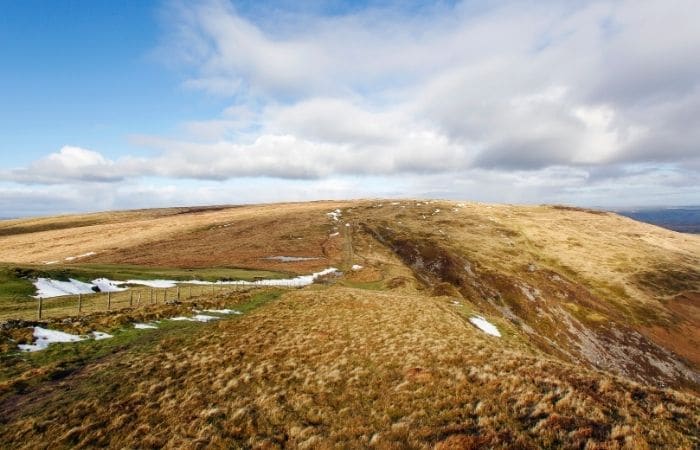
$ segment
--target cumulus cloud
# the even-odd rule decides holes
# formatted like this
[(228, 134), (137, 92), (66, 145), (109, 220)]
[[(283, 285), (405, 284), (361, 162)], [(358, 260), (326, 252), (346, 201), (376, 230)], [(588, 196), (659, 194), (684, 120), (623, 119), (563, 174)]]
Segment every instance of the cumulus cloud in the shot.
[(485, 196), (484, 192), (498, 192), (502, 200), (596, 201), (618, 188), (633, 194), (658, 192), (659, 197), (698, 199), (697, 173), (700, 166), (699, 129), (700, 100), (700, 27), (696, 26), (700, 11), (695, 0), (650, 1), (540, 2), (535, 5), (507, 0), (478, 5), (470, 1), (423, 6), (419, 15), (394, 5), (352, 9), (339, 14), (319, 14), (319, 9), (279, 8), (260, 10), (248, 4), (239, 8), (225, 0), (168, 3), (164, 17), (165, 35), (159, 52), (184, 74), (183, 86), (228, 99), (232, 105), (215, 117), (205, 117), (182, 124), (183, 136), (134, 136), (131, 143), (154, 150), (154, 156), (111, 161), (92, 151), (69, 147), (7, 175), (12, 181), (54, 184), (71, 180), (114, 182), (133, 176), (224, 181), (241, 177), (276, 178), (284, 185), (301, 179), (313, 183), (345, 177), (382, 177), (388, 185), (407, 176), (406, 194), (434, 193), (444, 197)]
[(379, 146), (382, 153), (410, 160), (411, 130), (421, 130), (413, 136), (432, 134), (459, 148), (459, 167), (467, 160), (482, 168), (535, 169), (562, 164), (579, 165), (695, 159), (698, 154), (696, 129), (683, 113), (697, 110), (699, 99), (700, 61), (692, 56), (700, 51), (700, 29), (695, 25), (697, 6), (692, 0), (679, 0), (672, 2), (544, 2), (536, 6), (513, 2), (498, 2), (476, 11), (467, 1), (448, 8), (441, 4), (420, 17), (401, 16), (401, 12), (371, 9), (347, 15), (324, 17), (293, 16), (302, 26), (274, 27), (280, 23), (258, 24), (238, 13), (230, 3), (215, 0), (194, 6), (179, 6), (176, 46), (183, 44), (199, 68), (187, 83), (197, 82), (204, 89), (216, 91), (221, 79), (233, 81), (231, 94), (257, 95), (269, 103), (262, 128), (318, 142), (356, 146)]
[(107, 159), (98, 152), (73, 146), (63, 146), (58, 152), (52, 153), (34, 162), (27, 167), (8, 171), (4, 175), (5, 180), (28, 183), (54, 184), (69, 181), (104, 182), (113, 182), (122, 180), (125, 176), (115, 171), (115, 163)]

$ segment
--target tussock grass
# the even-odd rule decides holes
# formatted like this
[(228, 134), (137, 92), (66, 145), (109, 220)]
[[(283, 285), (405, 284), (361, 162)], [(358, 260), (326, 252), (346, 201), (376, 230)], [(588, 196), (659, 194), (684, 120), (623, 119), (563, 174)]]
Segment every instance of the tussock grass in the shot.
[(51, 441), (57, 446), (165, 447), (352, 448), (372, 446), (382, 448), (556, 447), (619, 448), (663, 447), (688, 448), (698, 445), (700, 401), (691, 396), (646, 387), (521, 351), (472, 327), (445, 299), (335, 287), (286, 293), (283, 298), (238, 319), (193, 328), (182, 339), (173, 333), (154, 344), (149, 351), (124, 351), (116, 357), (86, 365), (79, 373), (20, 403), (4, 401), (0, 406), (2, 421), (0, 440), (13, 447)]
[[(104, 352), (92, 343), (71, 347), (79, 352), (71, 358), (60, 349), (3, 373), (7, 394), (0, 399), (0, 441), (8, 446), (33, 448), (49, 441), (54, 447), (279, 448), (700, 448), (699, 355), (700, 238), (667, 231), (610, 214), (572, 208), (415, 201), (360, 201), (256, 206), (184, 212), (128, 212), (71, 230), (63, 217), (43, 231), (5, 233), (0, 239), (12, 261), (33, 262), (94, 250), (100, 253), (81, 263), (201, 268), (227, 264), (270, 271), (307, 272), (317, 266), (336, 265), (347, 273), (299, 291), (289, 291), (277, 302), (249, 297), (241, 304), (261, 305), (239, 319), (209, 324), (186, 324), (117, 345)], [(489, 337), (467, 322), (476, 313), (498, 326), (503, 338)], [(273, 255), (316, 256), (322, 259), (290, 265), (262, 259)], [(92, 314), (81, 326), (93, 327), (132, 311), (101, 316)], [(343, 220), (336, 224), (325, 214), (341, 207)], [(12, 227), (35, 226), (18, 220)], [(363, 265), (362, 271), (350, 271), (352, 264)], [(686, 389), (688, 395), (665, 387)]]

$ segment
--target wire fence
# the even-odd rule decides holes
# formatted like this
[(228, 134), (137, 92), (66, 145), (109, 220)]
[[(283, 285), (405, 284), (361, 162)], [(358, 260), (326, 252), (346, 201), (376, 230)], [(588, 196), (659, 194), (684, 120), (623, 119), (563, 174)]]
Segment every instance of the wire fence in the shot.
[(299, 288), (308, 284), (298, 280), (285, 280), (284, 284), (275, 286), (265, 283), (231, 284), (180, 284), (174, 287), (161, 288), (147, 287), (131, 287), (125, 290), (116, 292), (101, 292), (86, 294), (69, 295), (46, 298), (37, 298), (31, 297), (17, 301), (11, 307), (0, 312), (0, 320), (13, 319), (32, 320), (70, 316), (130, 308), (137, 308), (173, 302), (190, 300), (203, 297), (224, 296), (233, 292), (246, 291), (252, 288), (273, 287)]

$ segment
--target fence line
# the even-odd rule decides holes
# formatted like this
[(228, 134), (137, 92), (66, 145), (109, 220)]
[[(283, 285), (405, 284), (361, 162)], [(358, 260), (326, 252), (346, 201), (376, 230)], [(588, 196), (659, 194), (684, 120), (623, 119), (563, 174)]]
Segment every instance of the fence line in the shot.
[[(309, 284), (301, 280), (289, 280), (283, 285), (269, 285), (258, 280), (247, 284), (220, 284), (204, 285), (183, 283), (188, 289), (181, 289), (181, 285), (165, 288), (141, 287), (131, 287), (124, 291), (108, 292), (97, 292), (93, 294), (79, 294), (45, 298), (40, 297), (31, 299), (37, 301), (36, 311), (34, 317), (41, 319), (51, 316), (73, 315), (76, 310), (78, 315), (85, 313), (104, 311), (110, 311), (113, 307), (118, 310), (128, 307), (134, 307), (134, 294), (136, 294), (135, 306), (138, 307), (159, 304), (159, 292), (162, 292), (162, 303), (186, 300), (207, 295), (213, 296), (254, 288), (274, 287), (287, 288), (300, 288)], [(25, 308), (18, 308), (17, 314), (11, 318), (28, 318), (33, 314)], [(142, 304), (142, 295), (144, 291), (148, 293), (148, 302)], [(172, 298), (168, 297), (169, 292), (173, 293)], [(100, 308), (100, 304), (105, 305)]]

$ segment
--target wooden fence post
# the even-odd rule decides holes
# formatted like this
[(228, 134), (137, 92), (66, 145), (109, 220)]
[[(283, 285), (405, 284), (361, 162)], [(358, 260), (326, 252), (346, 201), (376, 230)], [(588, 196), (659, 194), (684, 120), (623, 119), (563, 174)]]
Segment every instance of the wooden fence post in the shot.
[(130, 299), (129, 301), (130, 307), (133, 307), (133, 291), (130, 290)]
[(111, 292), (108, 291), (107, 296), (107, 301), (108, 299), (107, 306), (107, 310), (110, 310), (111, 308)]
[(80, 314), (82, 311), (82, 294), (78, 294), (78, 313)]
[(138, 292), (137, 301), (137, 306), (140, 306), (141, 296), (141, 291)]
[(44, 298), (40, 297), (37, 299), (39, 300), (38, 305), (38, 319), (41, 319), (42, 317), (43, 299)]
[(179, 303), (180, 300), (180, 288), (179, 284), (176, 288), (176, 298)]
[(152, 304), (153, 302), (153, 288), (151, 288), (150, 291), (149, 304)]

